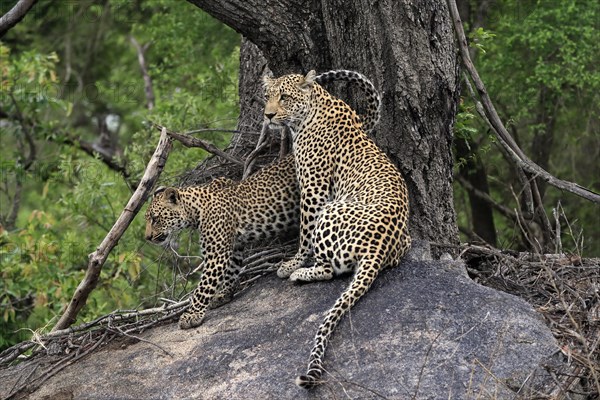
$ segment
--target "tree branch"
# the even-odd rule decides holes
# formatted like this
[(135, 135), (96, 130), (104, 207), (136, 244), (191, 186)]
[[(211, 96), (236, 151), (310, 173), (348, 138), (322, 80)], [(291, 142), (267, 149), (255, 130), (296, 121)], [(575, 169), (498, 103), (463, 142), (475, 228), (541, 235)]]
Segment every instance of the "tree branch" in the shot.
[(229, 154), (219, 149), (210, 142), (206, 142), (202, 140), (182, 134), (167, 130), (166, 128), (154, 123), (153, 124), (154, 127), (159, 130), (166, 130), (167, 135), (177, 140), (187, 147), (196, 147), (201, 148), (213, 154), (223, 158), (235, 164), (244, 166), (244, 162), (236, 157)]
[(244, 36), (250, 39), (254, 44), (263, 35), (269, 36), (272, 40), (276, 36), (274, 30), (277, 24), (269, 23), (269, 17), (275, 13), (283, 13), (283, 15), (290, 11), (289, 1), (284, 1), (270, 2), (268, 8), (265, 1), (257, 0), (189, 0), (188, 1), (229, 26)]
[(21, 126), (27, 143), (29, 148), (29, 154), (25, 159), (23, 163), (23, 167), (27, 172), (35, 160), (36, 156), (36, 147), (32, 132), (31, 131), (31, 127), (22, 112), (17, 101), (16, 100), (12, 91), (9, 94), (16, 111), (16, 116)]
[(469, 54), (467, 42), (458, 11), (455, 0), (447, 0), (452, 20), (457, 38), (458, 45), (464, 66), (473, 81), (481, 99), (485, 113), (492, 129), (495, 133), (503, 147), (507, 150), (511, 157), (518, 166), (524, 170), (560, 189), (570, 192), (595, 203), (600, 203), (600, 194), (594, 192), (576, 183), (566, 181), (556, 178), (529, 159), (519, 147), (514, 140), (503, 124), (471, 59)]
[[(325, 61), (326, 54), (322, 47), (328, 43), (314, 39), (321, 37), (324, 31), (323, 18), (314, 16), (322, 5), (319, 1), (300, 2), (292, 0), (279, 0), (275, 1), (261, 0), (187, 0), (229, 26), (253, 43), (266, 55), (274, 72), (281, 74), (287, 71), (298, 70), (298, 63), (302, 64), (307, 73), (310, 69), (318, 69), (331, 63)], [(316, 63), (307, 54), (321, 58)], [(280, 40), (283, 36), (287, 40)]]
[(130, 178), (130, 174), (125, 165), (118, 162), (110, 155), (95, 148), (93, 144), (91, 143), (74, 138), (68, 135), (67, 134), (65, 139), (63, 139), (63, 143), (76, 147), (93, 157), (99, 156), (99, 158), (106, 166), (122, 175), (126, 181)]
[(23, 19), (28, 12), (37, 1), (38, 0), (19, 0), (14, 7), (0, 18), (0, 39), (12, 28)]
[(467, 179), (460, 175), (455, 175), (454, 179), (455, 178), (467, 191), (488, 204), (499, 212), (506, 217), (515, 220), (518, 218), (517, 214), (511, 209), (503, 205), (498, 203), (488, 194), (474, 187)]
[[(29, 150), (27, 156), (25, 154), (25, 146), (19, 136), (18, 141), (18, 147), (21, 154), (20, 161), (23, 171), (29, 171), (37, 157), (36, 146), (32, 130), (32, 127), (26, 119), (21, 110), (18, 103), (15, 98), (12, 90), (9, 95), (15, 108), (16, 114), (15, 118), (19, 123)], [(6, 216), (0, 216), (0, 220), (6, 229), (10, 230), (14, 229), (21, 203), (23, 184), (22, 180), (23, 174), (17, 172), (15, 182), (15, 192), (11, 199), (7, 188), (6, 194), (10, 200), (10, 210)], [(7, 116), (7, 114), (1, 113)]]
[[(16, 222), (20, 208), (22, 195), (22, 191), (23, 185), (21, 180), (18, 176), (15, 182), (15, 189), (14, 194), (11, 199), (11, 197), (9, 197), (10, 201), (10, 210), (6, 217), (0, 216), (0, 221), (6, 230), (11, 230), (15, 228)], [(6, 195), (10, 196), (7, 190)]]
[(155, 94), (154, 96), (152, 81), (148, 72), (147, 66), (145, 58), (145, 52), (151, 43), (147, 43), (142, 47), (133, 36), (129, 36), (130, 41), (133, 45), (137, 52), (138, 60), (142, 74), (144, 82), (144, 88), (145, 94), (147, 101), (147, 106), (148, 110), (152, 110), (154, 108), (155, 98)]
[(172, 146), (171, 140), (168, 136), (165, 128), (163, 128), (155, 151), (148, 164), (138, 187), (123, 210), (121, 214), (98, 248), (89, 257), (88, 268), (85, 276), (77, 288), (68, 306), (53, 329), (55, 331), (67, 328), (75, 321), (78, 313), (85, 304), (90, 293), (96, 287), (102, 267), (110, 252), (115, 246), (149, 195), (151, 190), (161, 173), (163, 169)]

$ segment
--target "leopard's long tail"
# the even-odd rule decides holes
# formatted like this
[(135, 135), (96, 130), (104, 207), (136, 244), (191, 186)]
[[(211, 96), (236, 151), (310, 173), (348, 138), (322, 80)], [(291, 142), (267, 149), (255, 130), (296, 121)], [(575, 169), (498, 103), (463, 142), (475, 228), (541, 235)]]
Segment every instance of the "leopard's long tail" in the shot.
[(360, 119), (362, 123), (362, 128), (367, 135), (373, 130), (379, 121), (381, 112), (381, 97), (374, 85), (369, 79), (359, 72), (348, 70), (332, 70), (318, 75), (315, 79), (316, 82), (320, 84), (336, 81), (345, 81), (351, 83), (357, 83), (366, 96), (367, 104), (367, 111), (365, 115), (360, 115)]
[(330, 338), (341, 319), (360, 298), (366, 293), (377, 276), (381, 266), (381, 260), (377, 259), (372, 260), (366, 259), (362, 259), (358, 264), (356, 272), (349, 286), (336, 301), (333, 307), (328, 311), (324, 320), (320, 326), (316, 335), (314, 345), (311, 351), (308, 366), (307, 373), (296, 378), (296, 384), (302, 388), (309, 389), (321, 383), (321, 379), (323, 372), (322, 363), (326, 348)]

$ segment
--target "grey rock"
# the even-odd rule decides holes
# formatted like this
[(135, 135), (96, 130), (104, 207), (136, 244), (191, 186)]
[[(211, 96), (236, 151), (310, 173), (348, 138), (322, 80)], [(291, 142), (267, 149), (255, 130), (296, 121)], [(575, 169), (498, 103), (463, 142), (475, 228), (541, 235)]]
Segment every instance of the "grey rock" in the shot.
[[(231, 303), (209, 312), (202, 327), (185, 331), (179, 330), (175, 323), (150, 330), (140, 335), (145, 340), (122, 348), (113, 346), (96, 352), (60, 372), (29, 397), (33, 399), (71, 398), (80, 399), (355, 399), (504, 399), (525, 398), (549, 379), (542, 367), (557, 350), (557, 343), (540, 316), (522, 299), (475, 284), (461, 271), (457, 262), (424, 260), (424, 249), (417, 249), (421, 255), (409, 256), (400, 266), (382, 272), (369, 292), (342, 321), (329, 345), (325, 360), (326, 383), (309, 392), (294, 386), (294, 378), (304, 371), (315, 333), (325, 311), (330, 307), (349, 281), (349, 276), (326, 282), (297, 285), (270, 275), (239, 295)], [(16, 380), (28, 375), (35, 366), (35, 361), (0, 370), (0, 397), (5, 397)], [(157, 344), (169, 354), (149, 342)]]

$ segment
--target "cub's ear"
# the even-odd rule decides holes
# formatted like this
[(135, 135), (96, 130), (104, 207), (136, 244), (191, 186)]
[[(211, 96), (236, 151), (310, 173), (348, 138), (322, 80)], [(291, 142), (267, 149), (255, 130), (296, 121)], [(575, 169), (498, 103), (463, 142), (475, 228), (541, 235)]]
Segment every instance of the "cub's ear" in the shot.
[(164, 189), (164, 195), (168, 202), (173, 203), (171, 204), (176, 204), (179, 202), (180, 198), (179, 194), (176, 188), (169, 187), (169, 188)]
[(316, 74), (315, 70), (312, 70), (308, 72), (304, 78), (303, 82), (301, 82), (299, 86), (301, 90), (307, 91), (311, 89), (315, 82), (316, 78)]

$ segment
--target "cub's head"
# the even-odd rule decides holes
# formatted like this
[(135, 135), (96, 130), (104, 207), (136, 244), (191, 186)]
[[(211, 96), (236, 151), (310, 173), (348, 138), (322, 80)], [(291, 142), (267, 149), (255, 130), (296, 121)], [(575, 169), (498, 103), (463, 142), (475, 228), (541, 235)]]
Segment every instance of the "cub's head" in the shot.
[(181, 230), (189, 226), (189, 219), (186, 211), (182, 203), (178, 189), (171, 187), (168, 188), (160, 187), (155, 192), (151, 202), (147, 209), (145, 216), (146, 220), (145, 239), (157, 245), (166, 245), (169, 241), (171, 234)]
[(292, 127), (296, 127), (306, 117), (311, 105), (311, 97), (313, 86), (315, 83), (316, 74), (313, 69), (306, 76), (297, 74), (285, 75), (279, 78), (264, 77), (263, 79), (265, 90), (266, 103), (264, 115), (271, 126), (279, 126), (286, 125)]

